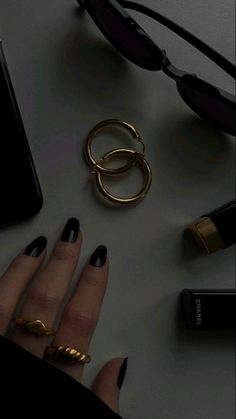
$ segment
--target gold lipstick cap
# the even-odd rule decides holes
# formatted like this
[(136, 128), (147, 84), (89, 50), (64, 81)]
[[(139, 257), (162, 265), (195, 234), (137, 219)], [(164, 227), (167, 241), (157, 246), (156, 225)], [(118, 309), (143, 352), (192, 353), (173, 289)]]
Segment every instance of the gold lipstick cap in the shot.
[(188, 226), (188, 228), (191, 232), (197, 242), (205, 253), (210, 254), (215, 252), (221, 249), (226, 248), (219, 233), (215, 225), (212, 220), (208, 217), (202, 217), (193, 223)]

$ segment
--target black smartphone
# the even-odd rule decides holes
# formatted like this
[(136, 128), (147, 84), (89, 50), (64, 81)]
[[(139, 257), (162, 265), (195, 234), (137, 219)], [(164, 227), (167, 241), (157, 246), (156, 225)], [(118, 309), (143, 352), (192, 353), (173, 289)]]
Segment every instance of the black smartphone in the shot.
[(0, 227), (3, 227), (20, 222), (36, 214), (42, 208), (43, 200), (41, 189), (34, 165), (20, 113), (15, 96), (1, 42), (0, 43)]

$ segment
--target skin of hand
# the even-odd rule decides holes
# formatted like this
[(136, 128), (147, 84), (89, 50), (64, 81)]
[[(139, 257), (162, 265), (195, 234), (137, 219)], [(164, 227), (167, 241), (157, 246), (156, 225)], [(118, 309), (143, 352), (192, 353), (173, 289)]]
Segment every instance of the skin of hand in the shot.
[[(38, 357), (44, 358), (45, 349), (49, 344), (49, 337), (32, 335), (14, 321), (13, 317), (17, 306), (21, 307), (17, 317), (22, 319), (33, 320), (40, 319), (48, 328), (53, 328), (68, 290), (78, 263), (82, 242), (82, 235), (79, 221), (75, 218), (70, 218), (67, 223), (51, 255), (45, 264), (47, 241), (45, 237), (41, 236), (36, 239), (20, 254), (15, 258), (0, 279), (0, 335), (4, 336)], [(109, 265), (106, 246), (99, 246), (84, 267), (73, 292), (60, 317), (57, 329), (51, 345), (55, 346), (64, 345), (78, 348), (83, 352), (88, 353), (91, 340), (99, 318), (108, 281)], [(116, 358), (109, 361), (102, 369), (96, 378), (91, 390), (115, 412), (119, 414), (119, 393), (124, 380), (127, 366), (127, 358)], [(49, 360), (52, 364), (80, 382), (82, 381), (84, 365), (59, 363), (54, 360)], [(24, 293), (23, 304), (19, 304)]]

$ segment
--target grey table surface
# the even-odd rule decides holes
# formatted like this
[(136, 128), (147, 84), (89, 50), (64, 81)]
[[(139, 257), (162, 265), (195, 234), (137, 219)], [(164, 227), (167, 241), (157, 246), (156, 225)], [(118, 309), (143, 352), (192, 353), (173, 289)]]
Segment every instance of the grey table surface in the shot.
[[(201, 255), (183, 233), (186, 225), (202, 214), (232, 199), (234, 192), (234, 139), (214, 129), (192, 113), (179, 97), (173, 82), (164, 75), (143, 70), (124, 59), (110, 46), (87, 16), (81, 16), (73, 0), (54, 0), (35, 2), (28, 0), (0, 0), (0, 32), (16, 94), (45, 199), (44, 207), (38, 216), (24, 224), (0, 231), (0, 266), (2, 272), (14, 255), (37, 235), (46, 234), (51, 249), (67, 218), (77, 215), (81, 220), (84, 237), (81, 265), (94, 249), (100, 242), (108, 246), (111, 264), (109, 285), (100, 322), (91, 347), (93, 362), (86, 372), (85, 382), (88, 386), (94, 375), (105, 361), (114, 356), (129, 356), (129, 366), (121, 397), (121, 412), (128, 419), (234, 419), (234, 361), (235, 347), (233, 334), (217, 333), (193, 333), (185, 330), (177, 315), (180, 292), (185, 288), (234, 288), (234, 247), (209, 256)], [(153, 184), (150, 192), (140, 205), (127, 208), (111, 208), (97, 198), (82, 152), (83, 144), (89, 130), (99, 121), (109, 118), (121, 118), (134, 124), (140, 131), (146, 144), (147, 156), (153, 170)], [(199, 0), (159, 1), (147, 0), (145, 4), (161, 12), (197, 35), (234, 61), (235, 6), (233, 0)], [(134, 12), (138, 20), (149, 32), (161, 47), (167, 49), (171, 60), (180, 67), (198, 75), (230, 91), (234, 91), (234, 83), (227, 75), (193, 48), (161, 26)], [(128, 138), (111, 132), (109, 137), (101, 139), (97, 152), (119, 144), (131, 144)], [(116, 193), (131, 193), (133, 181), (138, 188), (139, 176), (134, 174), (112, 187)]]

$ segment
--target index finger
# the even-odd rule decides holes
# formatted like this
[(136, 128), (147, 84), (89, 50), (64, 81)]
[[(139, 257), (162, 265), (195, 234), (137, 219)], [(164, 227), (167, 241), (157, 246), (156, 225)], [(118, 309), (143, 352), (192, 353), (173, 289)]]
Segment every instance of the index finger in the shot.
[(14, 312), (25, 288), (41, 266), (45, 258), (47, 241), (45, 237), (40, 236), (29, 245), (22, 254), (18, 255), (12, 262), (7, 270), (0, 279), (0, 334), (3, 335), (6, 333)]

